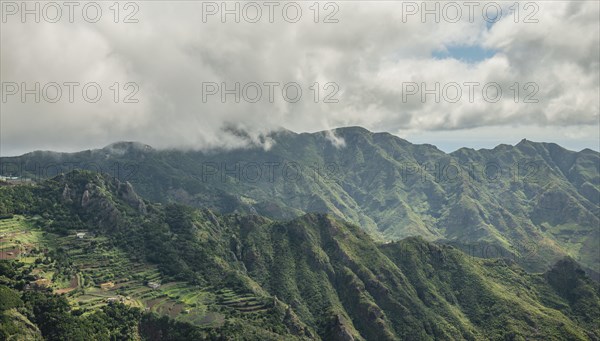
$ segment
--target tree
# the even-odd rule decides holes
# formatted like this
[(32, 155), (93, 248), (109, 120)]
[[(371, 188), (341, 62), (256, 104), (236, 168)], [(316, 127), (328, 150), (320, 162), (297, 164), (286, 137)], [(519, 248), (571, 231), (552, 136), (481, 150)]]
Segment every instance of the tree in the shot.
[(17, 292), (3, 285), (0, 285), (0, 312), (20, 306), (23, 304)]

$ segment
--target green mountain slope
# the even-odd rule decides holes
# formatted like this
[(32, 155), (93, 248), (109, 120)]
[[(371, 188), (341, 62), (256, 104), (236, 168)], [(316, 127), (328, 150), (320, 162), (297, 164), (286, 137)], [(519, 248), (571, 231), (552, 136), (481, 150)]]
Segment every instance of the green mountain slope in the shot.
[[(160, 319), (146, 312), (135, 312), (129, 321), (139, 337), (149, 339), (167, 333), (172, 323), (181, 323), (202, 338), (367, 340), (540, 339), (599, 340), (600, 290), (572, 259), (565, 258), (544, 274), (530, 274), (509, 260), (475, 258), (449, 245), (435, 244), (418, 237), (385, 244), (374, 241), (363, 229), (330, 215), (310, 213), (287, 221), (278, 221), (255, 214), (220, 214), (207, 209), (197, 209), (177, 204), (155, 204), (141, 198), (130, 185), (105, 175), (76, 171), (33, 186), (8, 186), (0, 188), (0, 208), (7, 219), (0, 220), (4, 254), (19, 254), (21, 262), (9, 261), (15, 268), (16, 275), (4, 275), (6, 284), (20, 291), (29, 280), (49, 279), (51, 291), (64, 293), (71, 304), (72, 316), (93, 316), (103, 309), (112, 317), (110, 308), (103, 308), (111, 297), (128, 305), (169, 317), (155, 326), (143, 321)], [(31, 321), (36, 321), (35, 310), (22, 309), (24, 313), (32, 311)], [(147, 286), (158, 282), (162, 285), (153, 290)], [(43, 335), (47, 338), (47, 327), (40, 326)], [(31, 299), (25, 294), (21, 298), (28, 303)], [(74, 233), (87, 233), (79, 239)], [(110, 318), (101, 324), (111, 326)]]
[(516, 260), (529, 270), (544, 271), (564, 256), (574, 257), (592, 274), (600, 273), (600, 179), (600, 154), (590, 150), (571, 152), (555, 144), (537, 143), (524, 140), (515, 146), (501, 145), (491, 150), (463, 149), (447, 154), (430, 145), (415, 145), (388, 133), (373, 133), (357, 127), (335, 129), (335, 134), (346, 143), (336, 148), (330, 141), (330, 133), (298, 134), (287, 131), (274, 132), (268, 137), (275, 142), (271, 149), (251, 148), (239, 150), (202, 152), (154, 149), (138, 143), (117, 143), (102, 149), (71, 153), (36, 152), (17, 157), (1, 159), (1, 173), (42, 178), (77, 168), (97, 170), (131, 182), (144, 197), (162, 203), (176, 202), (191, 206), (208, 208), (223, 213), (257, 213), (273, 219), (290, 219), (306, 213), (329, 213), (360, 226), (378, 240), (397, 240), (410, 236), (421, 236), (429, 240), (445, 240), (479, 256), (487, 254), (490, 247), (500, 254)]

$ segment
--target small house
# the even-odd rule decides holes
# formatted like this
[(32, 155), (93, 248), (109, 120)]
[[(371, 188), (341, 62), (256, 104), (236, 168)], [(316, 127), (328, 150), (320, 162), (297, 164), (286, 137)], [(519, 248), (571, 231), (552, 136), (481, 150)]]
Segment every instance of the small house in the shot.
[(161, 285), (160, 283), (154, 282), (148, 282), (148, 287), (152, 288), (153, 289), (158, 289)]
[(76, 235), (77, 238), (82, 239), (85, 237), (86, 233), (82, 232), (78, 233)]
[(119, 295), (115, 297), (106, 298), (108, 299), (106, 300), (109, 304), (112, 303), (118, 302), (123, 303), (125, 302), (125, 298), (123, 296)]
[(111, 297), (106, 299), (107, 303), (111, 304), (119, 301), (120, 300), (116, 297)]

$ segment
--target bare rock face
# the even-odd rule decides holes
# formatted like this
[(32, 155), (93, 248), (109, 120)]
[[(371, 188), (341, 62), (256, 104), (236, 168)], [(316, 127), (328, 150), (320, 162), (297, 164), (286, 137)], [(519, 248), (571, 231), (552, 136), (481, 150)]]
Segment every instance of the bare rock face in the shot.
[(119, 185), (119, 193), (122, 199), (126, 201), (130, 205), (136, 208), (140, 213), (145, 214), (147, 213), (146, 205), (143, 201), (137, 194), (134, 190), (132, 185), (128, 181)]
[(335, 319), (330, 327), (330, 334), (331, 340), (340, 341), (354, 341), (355, 339), (350, 329), (346, 324), (343, 318), (338, 315), (336, 315)]
[(81, 202), (81, 206), (84, 207), (85, 207), (89, 204), (90, 200), (90, 194), (89, 190), (86, 189), (83, 194), (82, 197)]
[(62, 193), (62, 198), (63, 202), (70, 204), (73, 200), (71, 198), (71, 194), (72, 192), (68, 184), (65, 184), (65, 186)]
[(120, 214), (113, 201), (104, 193), (102, 189), (92, 182), (86, 184), (81, 200), (81, 206), (89, 212), (94, 211), (96, 215), (95, 223), (105, 228), (113, 228), (118, 225), (118, 222)]

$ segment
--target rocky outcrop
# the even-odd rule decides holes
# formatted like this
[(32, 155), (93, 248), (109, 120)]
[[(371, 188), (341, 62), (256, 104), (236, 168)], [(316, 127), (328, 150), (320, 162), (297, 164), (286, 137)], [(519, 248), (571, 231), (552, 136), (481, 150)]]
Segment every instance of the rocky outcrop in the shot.
[(86, 207), (89, 205), (90, 199), (90, 194), (89, 190), (85, 190), (82, 196), (81, 202), (81, 206), (85, 208)]
[(334, 319), (332, 320), (330, 325), (328, 331), (326, 339), (336, 341), (347, 341), (362, 340), (362, 338), (355, 338), (356, 334), (353, 335), (352, 331), (353, 327), (349, 326), (345, 318), (344, 318), (339, 315), (335, 315)]
[(62, 194), (62, 200), (64, 203), (71, 204), (73, 201), (71, 197), (72, 192), (68, 184), (65, 184)]
[(146, 206), (144, 202), (137, 194), (134, 190), (132, 185), (128, 182), (119, 184), (119, 194), (122, 199), (128, 204), (133, 207), (137, 209), (140, 214), (146, 214), (147, 210)]

